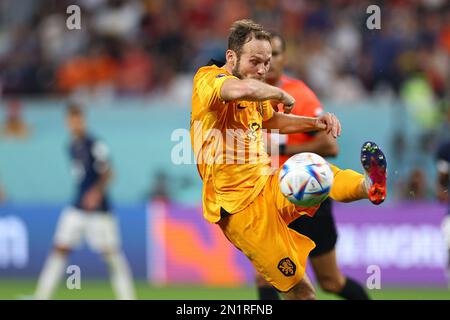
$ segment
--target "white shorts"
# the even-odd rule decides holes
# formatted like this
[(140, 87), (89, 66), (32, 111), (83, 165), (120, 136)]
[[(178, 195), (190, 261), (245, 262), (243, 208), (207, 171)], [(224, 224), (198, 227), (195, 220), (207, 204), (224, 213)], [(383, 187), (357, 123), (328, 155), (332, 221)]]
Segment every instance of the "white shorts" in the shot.
[(120, 238), (117, 219), (112, 214), (103, 212), (88, 212), (72, 207), (68, 207), (63, 210), (59, 219), (55, 233), (54, 240), (54, 245), (70, 249), (74, 249), (80, 247), (85, 239), (89, 247), (96, 252), (104, 252), (118, 250), (120, 245)]

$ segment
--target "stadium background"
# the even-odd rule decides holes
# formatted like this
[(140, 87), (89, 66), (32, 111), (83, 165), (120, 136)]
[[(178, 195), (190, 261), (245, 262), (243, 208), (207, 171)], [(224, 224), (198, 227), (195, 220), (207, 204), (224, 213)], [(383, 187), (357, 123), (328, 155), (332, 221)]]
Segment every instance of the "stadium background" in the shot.
[[(365, 203), (338, 205), (336, 211), (339, 232), (338, 259), (345, 272), (365, 283), (370, 274), (366, 268), (375, 265), (381, 269), (381, 289), (369, 291), (374, 298), (450, 298), (445, 271), (447, 255), (439, 227), (446, 208), (436, 203), (434, 191), (435, 179), (433, 152), (440, 140), (450, 137), (449, 87), (450, 73), (450, 12), (444, 1), (386, 1), (381, 5), (381, 30), (368, 30), (366, 24), (368, 1), (326, 1), (314, 3), (303, 1), (218, 1), (202, 0), (180, 1), (4, 1), (0, 3), (0, 200), (0, 299), (18, 299), (32, 294), (37, 277), (49, 248), (59, 212), (71, 198), (73, 187), (66, 151), (68, 139), (64, 126), (64, 106), (72, 99), (85, 105), (91, 130), (110, 146), (115, 172), (111, 193), (120, 222), (124, 248), (137, 282), (138, 296), (145, 299), (254, 299), (257, 295), (252, 283), (252, 269), (240, 253), (229, 245), (216, 227), (203, 222), (200, 209), (201, 185), (194, 164), (173, 164), (171, 155), (182, 142), (189, 144), (188, 133), (191, 79), (196, 68), (212, 57), (221, 58), (225, 49), (228, 26), (236, 19), (249, 17), (285, 35), (288, 41), (289, 73), (301, 78), (317, 92), (326, 109), (336, 113), (343, 125), (340, 156), (332, 161), (341, 166), (359, 170), (358, 156), (361, 143), (369, 139), (375, 141), (385, 149), (389, 160), (389, 199), (385, 205), (375, 208)], [(67, 290), (62, 282), (57, 298), (114, 298), (106, 277), (106, 270), (99, 257), (84, 249), (72, 255), (70, 263), (81, 266), (82, 290)], [(68, 30), (66, 7), (75, 3), (81, 7), (81, 30)], [(320, 292), (319, 298), (332, 298)]]

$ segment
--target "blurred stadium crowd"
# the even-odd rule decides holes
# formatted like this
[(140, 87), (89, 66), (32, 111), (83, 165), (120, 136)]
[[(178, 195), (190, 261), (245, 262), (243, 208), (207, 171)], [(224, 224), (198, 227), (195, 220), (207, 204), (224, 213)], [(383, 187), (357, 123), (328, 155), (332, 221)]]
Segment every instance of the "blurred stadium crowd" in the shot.
[[(444, 0), (405, 0), (385, 1), (381, 5), (381, 30), (370, 30), (366, 27), (368, 1), (338, 0), (331, 1), (277, 0), (142, 0), (89, 0), (69, 1), (47, 0), (1, 0), (0, 7), (0, 88), (4, 96), (25, 95), (53, 95), (82, 92), (118, 96), (145, 96), (168, 91), (183, 74), (189, 74), (212, 57), (223, 59), (228, 29), (233, 20), (249, 17), (287, 37), (290, 72), (304, 80), (322, 97), (345, 103), (365, 98), (370, 95), (401, 96), (418, 88), (438, 102), (448, 96), (450, 79), (450, 3)], [(81, 30), (68, 30), (66, 7), (75, 3), (81, 7)]]
[[(450, 137), (450, 2), (443, 0), (403, 0), (377, 1), (336, 0), (322, 1), (288, 0), (63, 0), (0, 0), (0, 93), (6, 113), (0, 128), (0, 136), (27, 137), (30, 131), (20, 112), (25, 97), (72, 97), (86, 101), (86, 105), (98, 105), (99, 98), (107, 103), (117, 97), (161, 99), (184, 108), (189, 107), (193, 72), (212, 58), (223, 61), (227, 44), (228, 28), (237, 19), (250, 18), (283, 35), (287, 41), (288, 71), (292, 76), (302, 79), (314, 90), (323, 102), (345, 107), (360, 102), (369, 104), (378, 97), (388, 98), (397, 117), (403, 117), (404, 110), (414, 118), (420, 133), (413, 138), (401, 128), (392, 128), (392, 144), (399, 163), (405, 163), (402, 154), (433, 155), (437, 145)], [(401, 180), (402, 198), (432, 198), (431, 183), (421, 157), (412, 161), (414, 169)], [(69, 30), (66, 23), (72, 12), (65, 11), (74, 3), (81, 9), (81, 30)], [(381, 9), (381, 30), (369, 30), (366, 23), (373, 12), (366, 9), (375, 2)]]

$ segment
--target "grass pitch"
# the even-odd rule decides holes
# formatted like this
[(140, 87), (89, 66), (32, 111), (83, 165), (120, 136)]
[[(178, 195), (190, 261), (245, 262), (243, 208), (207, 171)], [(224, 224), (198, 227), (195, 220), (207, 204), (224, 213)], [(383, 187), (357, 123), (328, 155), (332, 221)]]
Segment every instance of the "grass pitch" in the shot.
[[(256, 290), (253, 286), (236, 288), (226, 288), (191, 286), (179, 286), (155, 287), (144, 281), (135, 282), (138, 299), (149, 300), (257, 300)], [(369, 293), (372, 298), (378, 300), (450, 300), (450, 290), (443, 288), (384, 288), (377, 290), (370, 290)], [(108, 281), (91, 280), (84, 280), (81, 284), (81, 288), (77, 289), (69, 290), (62, 284), (55, 295), (55, 299), (69, 300), (76, 299), (87, 299), (106, 300), (115, 299), (113, 291)], [(28, 280), (0, 279), (0, 300), (31, 299), (36, 285), (36, 280)], [(318, 288), (317, 293), (318, 299), (325, 300), (339, 299), (336, 296), (322, 292)]]

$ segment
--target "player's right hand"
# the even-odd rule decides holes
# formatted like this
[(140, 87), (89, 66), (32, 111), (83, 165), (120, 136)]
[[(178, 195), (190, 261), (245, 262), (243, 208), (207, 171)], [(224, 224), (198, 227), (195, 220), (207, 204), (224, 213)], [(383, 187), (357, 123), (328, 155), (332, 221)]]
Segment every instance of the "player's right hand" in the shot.
[(284, 91), (283, 92), (283, 96), (281, 100), (280, 101), (283, 105), (283, 109), (285, 114), (290, 114), (295, 105), (295, 100), (291, 95)]

